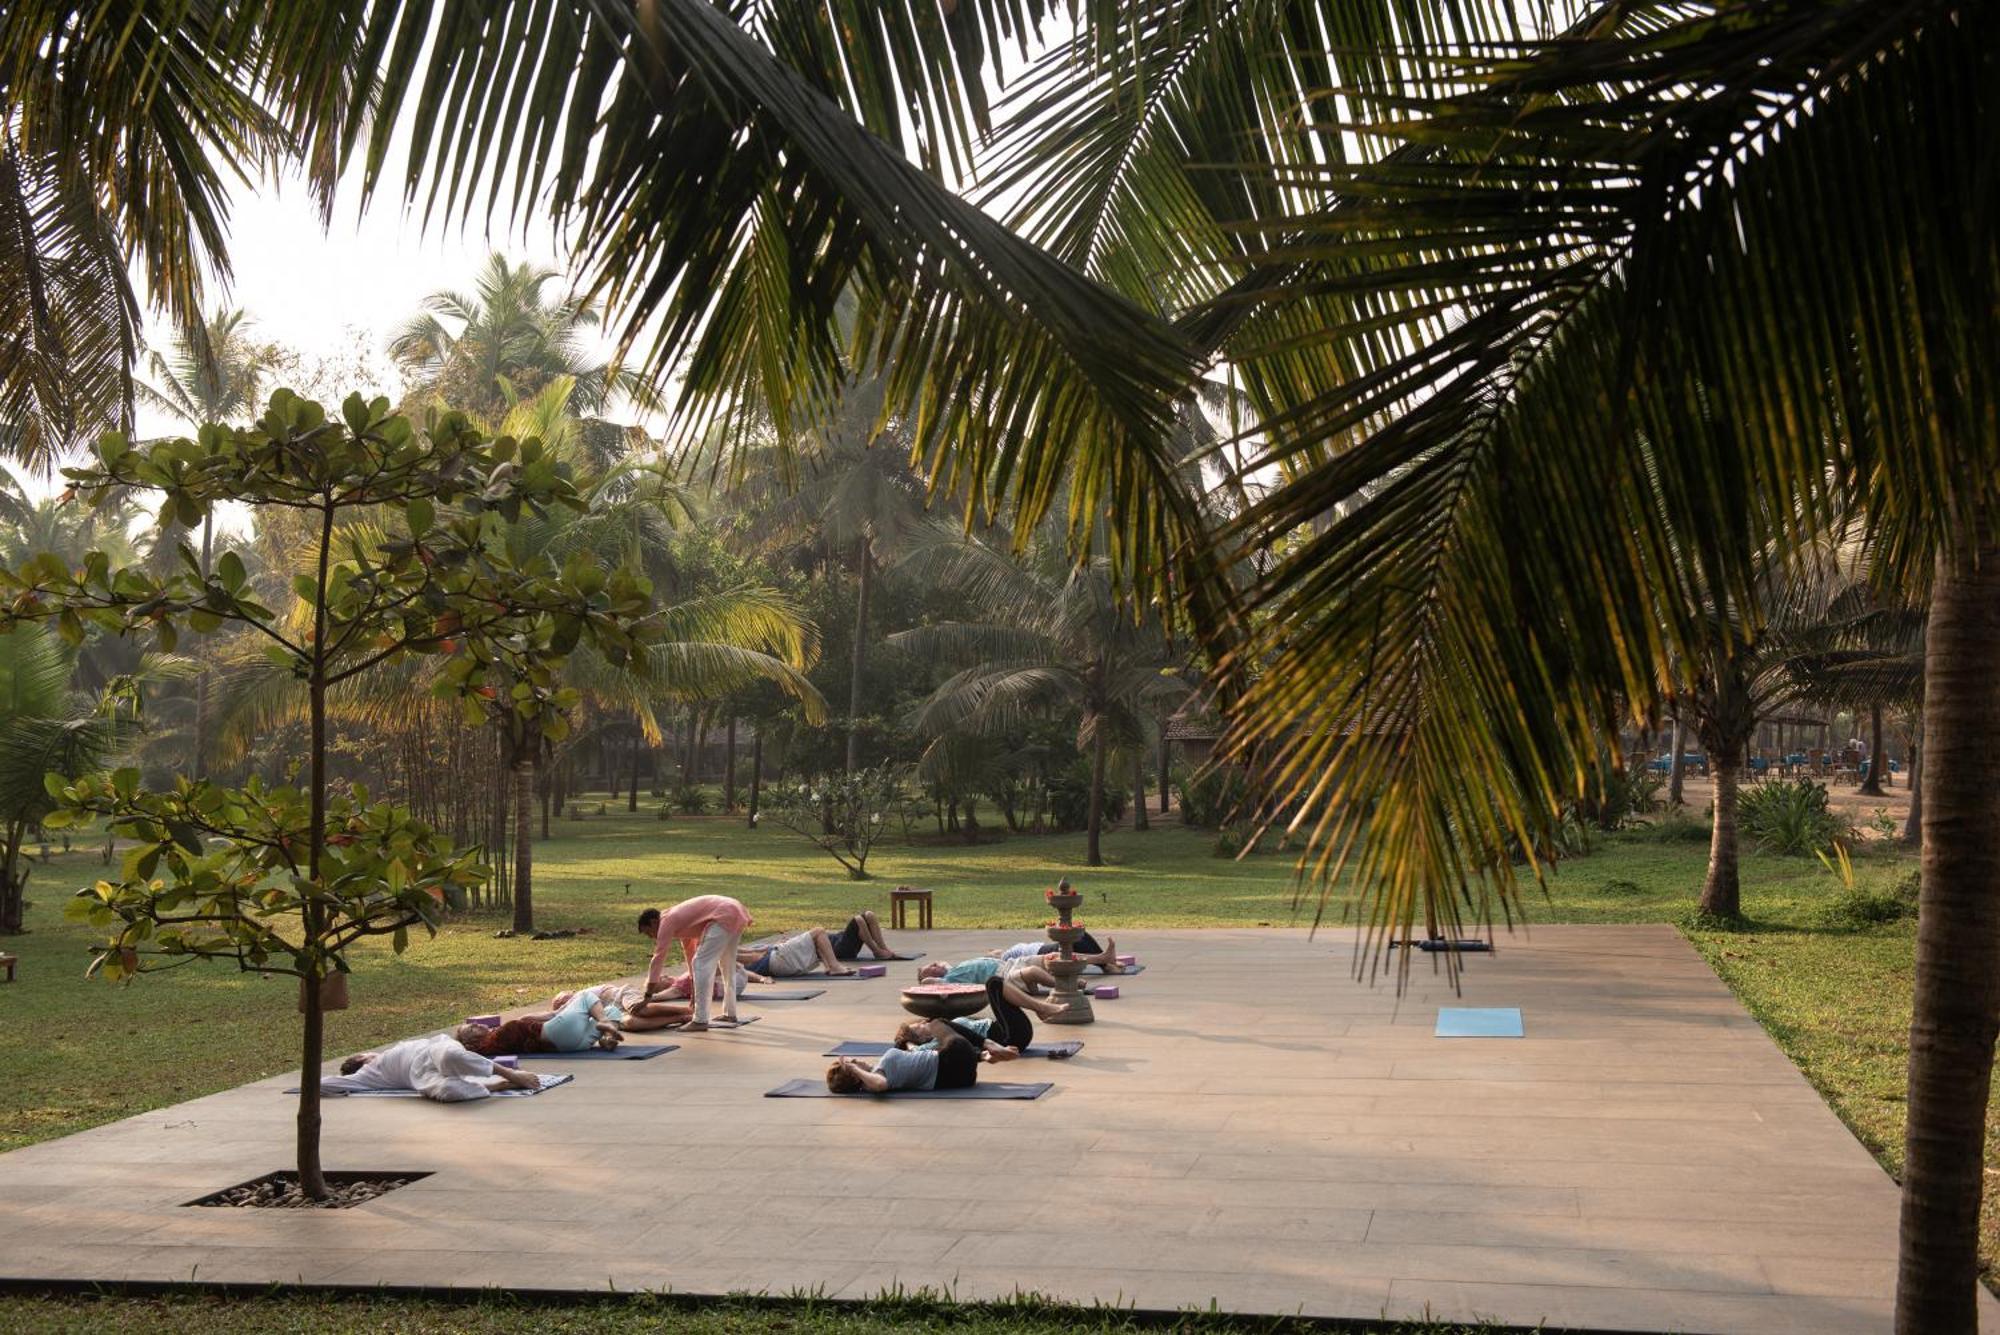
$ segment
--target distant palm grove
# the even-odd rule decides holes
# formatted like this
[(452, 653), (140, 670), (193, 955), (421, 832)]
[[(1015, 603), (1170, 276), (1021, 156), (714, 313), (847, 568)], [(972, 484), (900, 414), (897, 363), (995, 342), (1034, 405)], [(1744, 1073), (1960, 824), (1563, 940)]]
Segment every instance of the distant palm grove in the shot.
[[(1780, 800), (1743, 794), (1773, 766), (1881, 782), (1892, 758), (1912, 776), (1922, 863), (1897, 1324), (1904, 1335), (1973, 1331), (1983, 1144), (2000, 1002), (2000, 568), (2000, 7), (1957, 0), (1555, 3), (1502, 0), (952, 0), (901, 5), (510, 0), (470, 7), (408, 0), (18, 0), (0, 11), (0, 444), (36, 481), (4, 495), (0, 931), (19, 927), (17, 857), (42, 821), (134, 795), (65, 781), (123, 764), (151, 789), (186, 777), (308, 785), (311, 886), (338, 860), (326, 793), (359, 783), (484, 854), (491, 877), (437, 857), (439, 912), (505, 906), (531, 928), (534, 841), (583, 805), (656, 796), (662, 816), (766, 810), (861, 874), (879, 831), (1090, 830), (1178, 804), (1235, 849), (1284, 847), (1313, 887), (1345, 896), (1371, 947), (1508, 920), (1582, 828), (1621, 820), (1641, 786), (1712, 772), (1709, 873), (1688, 895), (1709, 921), (1740, 921), (1739, 832)], [(564, 274), (496, 254), (468, 291), (414, 293), (384, 347), (403, 379), (384, 406), (259, 336), (255, 311), (220, 310), (232, 185), (288, 172), (320, 199), (412, 208), (435, 227), (541, 216), (570, 244)], [(191, 443), (138, 441), (141, 404)], [(1846, 844), (1808, 821), (1799, 839), (1837, 864)], [(379, 476), (422, 479), (442, 497), (369, 490)], [(178, 331), (171, 347), (142, 348), (146, 309)], [(342, 817), (408, 841), (402, 813)], [(41, 482), (68, 465), (93, 506)], [(192, 851), (162, 818), (161, 857)]]

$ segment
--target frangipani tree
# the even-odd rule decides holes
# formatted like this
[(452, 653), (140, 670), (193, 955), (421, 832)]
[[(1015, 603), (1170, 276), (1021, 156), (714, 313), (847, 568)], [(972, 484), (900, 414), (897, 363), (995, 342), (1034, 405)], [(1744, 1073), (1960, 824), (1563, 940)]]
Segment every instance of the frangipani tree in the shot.
[[(291, 583), (311, 615), (298, 626), (258, 599), (239, 555), (224, 551), (210, 573), (184, 548), (182, 570), (160, 577), (91, 552), (79, 568), (47, 555), (0, 574), (0, 629), (44, 621), (75, 643), (91, 624), (119, 634), (151, 636), (170, 651), (182, 636), (237, 624), (266, 641), (265, 653), (292, 675), (309, 717), (308, 779), (301, 785), (230, 787), (183, 777), (167, 792), (146, 792), (135, 769), (49, 785), (64, 807), (48, 821), (99, 818), (130, 844), (117, 876), (80, 891), (70, 910), (105, 932), (94, 969), (112, 980), (195, 959), (228, 959), (247, 971), (298, 977), (304, 1018), (298, 1127), (298, 1183), (310, 1198), (327, 1194), (319, 1150), (324, 983), (351, 968), (346, 951), (364, 938), (386, 935), (400, 951), (414, 929), (432, 929), (448, 889), (482, 878), (485, 869), (399, 806), (331, 787), (326, 774), (330, 693), (415, 655), (443, 656), (447, 665), (435, 688), (475, 719), (561, 736), (574, 695), (557, 680), (562, 659), (586, 641), (615, 662), (643, 651), (651, 592), (644, 578), (594, 562), (511, 555), (500, 534), (525, 514), (583, 505), (565, 470), (534, 439), (488, 438), (457, 413), (432, 417), (421, 430), (381, 401), (350, 396), (337, 418), (281, 389), (253, 428), (204, 427), (199, 437), (134, 445), (118, 434), (103, 438), (96, 466), (68, 470), (74, 488), (94, 498), (131, 487), (159, 493), (164, 511), (192, 529), (224, 500), (289, 510), (309, 519), (310, 563)], [(389, 535), (365, 542), (342, 521), (363, 511), (390, 517)]]

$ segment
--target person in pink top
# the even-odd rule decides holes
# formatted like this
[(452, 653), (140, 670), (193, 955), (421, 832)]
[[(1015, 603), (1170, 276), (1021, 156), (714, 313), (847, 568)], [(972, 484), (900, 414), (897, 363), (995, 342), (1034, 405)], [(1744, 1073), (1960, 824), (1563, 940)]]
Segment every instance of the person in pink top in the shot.
[(666, 967), (675, 943), (679, 943), (690, 968), (694, 1017), (684, 1028), (691, 1030), (706, 1030), (716, 982), (719, 978), (724, 1004), (722, 1019), (731, 1023), (738, 1022), (734, 963), (744, 931), (755, 920), (738, 900), (718, 894), (686, 899), (665, 912), (650, 907), (638, 916), (638, 931), (654, 937), (656, 945), (646, 983), (647, 998), (667, 987)]

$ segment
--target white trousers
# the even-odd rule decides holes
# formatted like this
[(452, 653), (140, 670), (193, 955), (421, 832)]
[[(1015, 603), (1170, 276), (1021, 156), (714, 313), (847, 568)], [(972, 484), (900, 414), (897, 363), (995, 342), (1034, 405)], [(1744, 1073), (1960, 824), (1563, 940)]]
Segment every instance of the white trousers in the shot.
[(731, 930), (720, 923), (712, 922), (705, 928), (690, 966), (690, 994), (694, 1009), (694, 1022), (706, 1024), (709, 1020), (712, 998), (720, 980), (724, 1000), (723, 1019), (737, 1020), (736, 957), (741, 941), (741, 929)]

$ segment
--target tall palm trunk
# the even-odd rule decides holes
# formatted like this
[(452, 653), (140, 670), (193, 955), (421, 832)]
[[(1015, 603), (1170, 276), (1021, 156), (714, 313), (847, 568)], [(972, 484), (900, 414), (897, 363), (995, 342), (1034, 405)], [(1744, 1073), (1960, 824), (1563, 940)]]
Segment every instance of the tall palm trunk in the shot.
[(1910, 769), (1910, 802), (1901, 840), (1906, 847), (1920, 848), (1922, 842), (1923, 792), (1921, 763), (1924, 751), (1922, 723), (1920, 718), (1913, 732), (1909, 749)]
[(1136, 832), (1149, 829), (1147, 802), (1146, 776), (1144, 750), (1142, 746), (1135, 749), (1132, 760), (1132, 783), (1133, 827)]
[(760, 726), (753, 740), (753, 749), (751, 767), (751, 777), (747, 821), (748, 827), (754, 828), (757, 822), (762, 780), (762, 730)]
[(860, 720), (864, 696), (863, 678), (866, 662), (867, 630), (874, 558), (871, 538), (865, 535), (860, 542), (856, 611), (851, 662), (851, 674), (845, 771), (851, 776), (860, 766)]
[(1107, 751), (1104, 723), (1100, 718), (1094, 731), (1092, 751), (1091, 783), (1088, 805), (1086, 865), (1093, 867), (1104, 866), (1101, 850), (1101, 836), (1103, 813), (1103, 790), (1106, 777)]
[(737, 781), (736, 777), (737, 757), (737, 719), (732, 709), (727, 718), (723, 783), (723, 803), (725, 812), (734, 812), (737, 805)]
[(1685, 737), (1682, 723), (1677, 717), (1673, 723), (1671, 734), (1671, 752), (1669, 791), (1669, 804), (1677, 808), (1684, 805), (1684, 761)]
[[(205, 653), (196, 680), (194, 735), (193, 778), (205, 779), (209, 744), (210, 718), (210, 674)], [(201, 573), (205, 579), (211, 569), (212, 539), (212, 515), (203, 519), (200, 557)]]
[(1924, 782), (1929, 794), (1924, 811), (1895, 1328), (1899, 1335), (1975, 1335), (1977, 1328), (1978, 1245), (1987, 1116), (1996, 1033), (2000, 1033), (2000, 693), (1993, 684), (1993, 664), (2000, 659), (2000, 542), (1987, 540), (1968, 552), (1947, 554), (1938, 561), (1926, 636)]
[(512, 767), (514, 843), (513, 930), (518, 934), (532, 933), (534, 929), (532, 893), (533, 849), (531, 834), (536, 766), (530, 749), (525, 756), (516, 759)]
[(628, 812), (637, 812), (638, 806), (640, 763), (643, 739), (639, 733), (635, 733), (630, 747), (629, 772)]
[(1739, 774), (1743, 761), (1743, 742), (1737, 738), (1722, 745), (1711, 747), (1709, 758), (1714, 787), (1714, 805), (1709, 863), (1699, 903), (1701, 913), (1730, 918), (1740, 917), (1740, 884), (1737, 818)]
[(1164, 715), (1160, 721), (1160, 728), (1157, 759), (1158, 791), (1158, 811), (1163, 815), (1168, 812), (1171, 799), (1171, 743), (1167, 729), (1168, 718)]
[(1868, 768), (1868, 776), (1858, 789), (1861, 793), (1873, 796), (1881, 796), (1884, 792), (1883, 719), (1881, 705), (1871, 705)]

